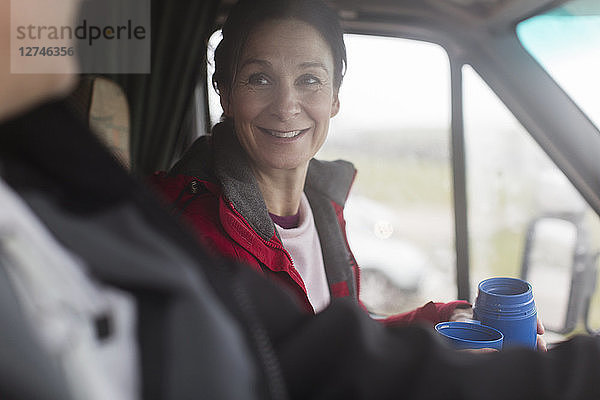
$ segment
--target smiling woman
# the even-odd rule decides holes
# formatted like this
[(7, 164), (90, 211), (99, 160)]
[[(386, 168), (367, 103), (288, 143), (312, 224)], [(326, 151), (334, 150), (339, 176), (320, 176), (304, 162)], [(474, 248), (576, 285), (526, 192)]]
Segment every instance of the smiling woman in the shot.
[[(201, 241), (215, 252), (247, 264), (290, 289), (308, 312), (318, 312), (327, 307), (333, 298), (348, 297), (359, 302), (359, 270), (346, 239), (343, 209), (356, 172), (352, 164), (344, 161), (322, 162), (313, 158), (326, 139), (331, 118), (341, 109), (338, 95), (346, 64), (346, 54), (342, 31), (336, 16), (322, 1), (281, 0), (242, 1), (234, 6), (222, 30), (223, 38), (215, 51), (215, 71), (212, 82), (219, 93), (225, 119), (215, 126), (211, 136), (199, 138), (168, 174), (160, 173), (155, 176), (155, 182), (173, 204), (192, 222)], [(406, 322), (418, 319), (435, 323), (451, 319), (457, 307), (470, 307), (464, 301), (445, 304), (428, 303), (425, 307), (392, 318), (391, 322)]]
[[(214, 87), (218, 90), (225, 119), (214, 128), (211, 138), (200, 138), (166, 177), (157, 183), (193, 222), (202, 241), (218, 253), (244, 262), (289, 287), (309, 311), (320, 311), (328, 305), (331, 297), (358, 297), (358, 271), (344, 238), (341, 211), (354, 176), (354, 168), (347, 162), (321, 163), (312, 159), (327, 137), (330, 119), (339, 109), (338, 92), (346, 62), (342, 32), (335, 14), (320, 1), (264, 1), (257, 2), (241, 1), (233, 9), (223, 29), (223, 39), (215, 53)], [(206, 161), (205, 153), (214, 155), (213, 160)], [(193, 185), (193, 193), (186, 192), (188, 185)], [(305, 184), (315, 189), (305, 191)]]
[(275, 198), (265, 198), (269, 210), (279, 215), (294, 215), (297, 211), (309, 162), (325, 141), (329, 127), (329, 120), (339, 111), (338, 90), (333, 84), (334, 63), (327, 44), (316, 30), (306, 23), (292, 20), (282, 20), (263, 24), (254, 31), (244, 49), (241, 59), (241, 66), (230, 95), (224, 89), (221, 100), (226, 116), (233, 119), (237, 136), (249, 159), (263, 193), (276, 194), (267, 189), (276, 185), (275, 180), (284, 178), (293, 192), (281, 193), (282, 203)]

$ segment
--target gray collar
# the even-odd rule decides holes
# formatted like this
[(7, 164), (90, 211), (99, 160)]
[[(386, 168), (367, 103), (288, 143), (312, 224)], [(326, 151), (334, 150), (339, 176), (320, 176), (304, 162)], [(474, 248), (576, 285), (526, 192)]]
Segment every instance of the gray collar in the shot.
[(274, 224), (270, 218), (256, 179), (250, 167), (248, 158), (234, 133), (232, 124), (228, 122), (222, 122), (213, 128), (214, 162), (214, 171), (217, 178), (222, 187), (225, 198), (232, 202), (234, 207), (264, 239), (269, 240), (273, 237), (275, 230)]
[[(231, 122), (226, 121), (216, 125), (213, 129), (212, 139), (211, 143), (204, 137), (199, 138), (190, 148), (179, 162), (173, 168), (170, 173), (184, 174), (201, 178), (208, 178), (212, 175), (210, 171), (211, 158), (208, 153), (212, 152), (214, 176), (222, 187), (224, 195), (260, 236), (266, 240), (270, 240), (275, 233), (274, 225), (268, 214), (267, 208), (260, 191), (255, 177), (249, 165), (248, 157), (239, 143), (233, 129)], [(356, 172), (352, 164), (341, 160), (331, 162), (312, 159), (309, 165), (305, 188), (317, 193), (342, 206), (344, 205)]]

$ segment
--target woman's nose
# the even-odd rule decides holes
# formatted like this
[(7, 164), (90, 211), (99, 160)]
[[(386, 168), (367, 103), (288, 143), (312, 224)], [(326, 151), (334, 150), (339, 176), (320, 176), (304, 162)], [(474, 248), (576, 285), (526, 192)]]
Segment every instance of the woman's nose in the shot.
[(284, 85), (280, 85), (274, 98), (272, 104), (272, 112), (280, 121), (286, 121), (298, 115), (301, 111), (300, 100), (297, 92), (292, 84), (288, 84)]

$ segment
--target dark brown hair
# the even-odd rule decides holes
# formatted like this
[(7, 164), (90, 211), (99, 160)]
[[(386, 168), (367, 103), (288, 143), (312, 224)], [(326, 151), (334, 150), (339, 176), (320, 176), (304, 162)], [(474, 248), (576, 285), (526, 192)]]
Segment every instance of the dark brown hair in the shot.
[(345, 45), (343, 39), (343, 33), (336, 13), (320, 0), (239, 0), (232, 8), (222, 30), (222, 39), (215, 51), (215, 71), (212, 78), (213, 85), (217, 91), (225, 90), (229, 93), (233, 84), (242, 52), (248, 37), (255, 28), (266, 21), (278, 19), (294, 19), (307, 23), (317, 30), (328, 44), (331, 50), (334, 62), (334, 86), (337, 90), (341, 85), (347, 62)]

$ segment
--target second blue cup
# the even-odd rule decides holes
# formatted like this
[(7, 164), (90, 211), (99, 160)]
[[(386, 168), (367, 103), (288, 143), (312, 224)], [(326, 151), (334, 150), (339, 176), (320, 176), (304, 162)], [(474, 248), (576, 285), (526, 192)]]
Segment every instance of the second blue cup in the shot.
[(499, 331), (493, 328), (481, 324), (477, 321), (470, 321), (468, 322), (445, 322), (439, 323), (435, 326), (435, 330), (441, 335), (455, 348), (460, 350), (469, 349), (476, 349), (489, 348), (498, 350), (502, 350), (503, 338), (503, 334)]
[(535, 349), (537, 341), (537, 313), (531, 285), (527, 282), (516, 278), (497, 277), (481, 281), (478, 287), (478, 291), (473, 310), (474, 318), (484, 324), (497, 329), (504, 334), (504, 347), (519, 346)]

